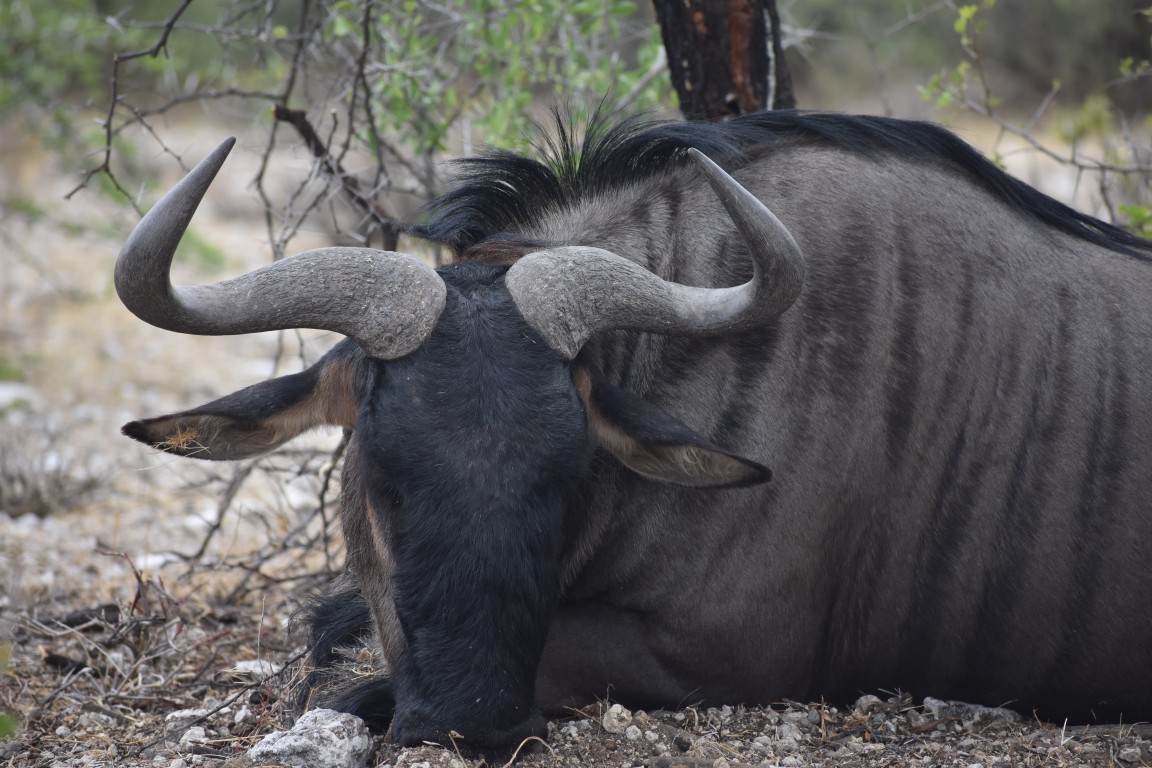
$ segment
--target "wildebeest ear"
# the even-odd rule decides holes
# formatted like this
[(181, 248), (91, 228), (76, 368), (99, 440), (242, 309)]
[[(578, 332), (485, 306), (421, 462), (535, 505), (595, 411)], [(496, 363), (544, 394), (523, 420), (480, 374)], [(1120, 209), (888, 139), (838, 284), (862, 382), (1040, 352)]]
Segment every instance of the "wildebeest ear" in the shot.
[(695, 487), (735, 487), (769, 482), (773, 474), (767, 467), (719, 448), (664, 410), (608, 383), (594, 366), (579, 362), (573, 368), (574, 383), (586, 407), (589, 429), (597, 443), (638, 474), (657, 481)]
[(252, 457), (272, 450), (308, 430), (323, 425), (353, 427), (359, 403), (352, 371), (357, 367), (346, 355), (336, 356), (330, 353), (312, 367), (302, 372), (272, 379), (240, 390), (217, 400), (187, 411), (129, 423), (122, 428), (122, 434), (167, 452), (188, 457), (211, 460), (231, 460)]

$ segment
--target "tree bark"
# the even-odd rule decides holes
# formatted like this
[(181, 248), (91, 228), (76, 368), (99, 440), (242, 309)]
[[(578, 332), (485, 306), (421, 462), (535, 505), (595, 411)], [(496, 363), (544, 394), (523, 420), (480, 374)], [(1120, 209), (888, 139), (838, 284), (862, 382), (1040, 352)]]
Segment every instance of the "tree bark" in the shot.
[(673, 84), (678, 94), (682, 113), (690, 120), (717, 120), (761, 110), (795, 108), (795, 100), (790, 74), (783, 53), (779, 16), (775, 0), (654, 0), (655, 11), (660, 24)]

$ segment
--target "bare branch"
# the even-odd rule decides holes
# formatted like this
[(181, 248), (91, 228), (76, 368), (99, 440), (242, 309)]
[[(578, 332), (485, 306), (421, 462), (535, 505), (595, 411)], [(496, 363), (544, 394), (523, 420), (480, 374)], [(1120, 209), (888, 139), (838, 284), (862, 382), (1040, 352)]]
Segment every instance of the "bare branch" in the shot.
[(132, 201), (132, 197), (122, 186), (113, 173), (110, 165), (114, 132), (113, 128), (116, 109), (120, 102), (119, 85), (119, 73), (121, 63), (143, 57), (155, 57), (165, 50), (170, 36), (178, 20), (193, 0), (182, 0), (181, 4), (163, 25), (160, 38), (153, 46), (142, 50), (114, 56), (110, 84), (109, 110), (104, 121), (105, 137), (105, 144), (103, 152), (103, 160), (100, 165), (86, 172), (80, 184), (64, 196), (68, 200), (87, 185), (92, 177), (99, 173), (104, 173), (119, 192)]
[(289, 123), (296, 129), (311, 153), (319, 162), (321, 167), (326, 173), (340, 184), (342, 189), (359, 209), (373, 220), (384, 235), (384, 250), (396, 250), (401, 226), (383, 207), (362, 191), (358, 180), (346, 172), (340, 162), (331, 156), (326, 145), (320, 138), (309, 121), (305, 112), (277, 105), (274, 110), (274, 115), (277, 120)]

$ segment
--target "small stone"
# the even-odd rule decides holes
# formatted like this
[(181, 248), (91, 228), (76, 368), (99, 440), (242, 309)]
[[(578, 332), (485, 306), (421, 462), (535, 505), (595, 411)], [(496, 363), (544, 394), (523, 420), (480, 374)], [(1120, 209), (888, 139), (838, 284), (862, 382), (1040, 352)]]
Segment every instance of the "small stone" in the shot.
[(795, 743), (800, 741), (803, 737), (803, 732), (794, 724), (785, 722), (776, 727), (775, 732), (776, 741), (781, 742), (791, 742)]
[(206, 730), (200, 726), (193, 726), (184, 732), (179, 741), (179, 748), (186, 751), (190, 749), (193, 744), (201, 744), (207, 740)]
[(631, 722), (633, 717), (631, 712), (619, 704), (612, 704), (602, 717), (601, 724), (605, 731), (616, 734), (624, 732)]
[(186, 709), (174, 711), (165, 716), (165, 722), (172, 726), (177, 726), (205, 718), (210, 714), (211, 710), (206, 708), (196, 708), (194, 709)]
[(869, 694), (861, 696), (857, 699), (853, 706), (854, 709), (864, 714), (871, 714), (886, 707), (884, 702), (874, 695)]
[(1130, 762), (1130, 763), (1140, 761), (1141, 757), (1141, 749), (1137, 746), (1129, 746), (1120, 749), (1118, 756), (1121, 761)]
[(643, 733), (644, 737), (648, 742), (653, 744), (657, 742), (659, 738), (658, 734), (654, 731), (649, 730)]
[(625, 736), (630, 741), (636, 741), (640, 739), (642, 735), (641, 729), (634, 725), (629, 725), (625, 730)]
[(55, 735), (62, 737), (66, 737), (71, 735), (72, 731), (67, 725), (62, 725), (54, 730)]
[(279, 762), (294, 766), (306, 766), (310, 768), (360, 768), (366, 764), (372, 749), (372, 741), (364, 721), (352, 715), (323, 709), (306, 712), (289, 731), (278, 731), (268, 735), (246, 753), (255, 762)]

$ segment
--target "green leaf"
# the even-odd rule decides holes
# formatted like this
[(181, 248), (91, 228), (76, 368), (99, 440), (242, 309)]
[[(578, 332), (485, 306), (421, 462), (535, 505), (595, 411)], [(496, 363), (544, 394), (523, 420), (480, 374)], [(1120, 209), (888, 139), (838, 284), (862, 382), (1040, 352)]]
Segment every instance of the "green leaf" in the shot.
[(1118, 209), (1125, 219), (1124, 225), (1134, 233), (1147, 237), (1152, 235), (1152, 206), (1132, 205), (1119, 205)]

